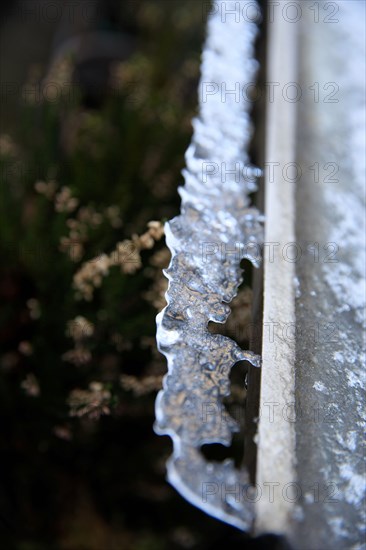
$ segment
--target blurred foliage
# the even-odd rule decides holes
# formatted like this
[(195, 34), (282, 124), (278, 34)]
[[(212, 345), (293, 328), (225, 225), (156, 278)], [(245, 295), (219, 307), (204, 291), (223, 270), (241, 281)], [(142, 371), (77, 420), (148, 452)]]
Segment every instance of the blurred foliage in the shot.
[[(1, 461), (0, 530), (3, 549), (36, 550), (161, 550), (167, 548), (201, 548), (231, 530), (192, 508), (164, 482), (165, 460), (172, 450), (169, 439), (153, 435), (154, 393), (165, 371), (165, 360), (156, 352), (154, 342), (156, 308), (160, 308), (165, 283), (160, 271), (169, 258), (162, 242), (151, 242), (147, 225), (151, 220), (163, 221), (179, 213), (177, 186), (183, 181), (180, 174), (191, 133), (191, 120), (195, 113), (200, 55), (203, 33), (202, 4), (191, 1), (140, 1), (119, 3), (121, 11), (113, 26), (134, 37), (134, 52), (124, 60), (110, 62), (108, 83), (98, 104), (93, 106), (76, 80), (73, 56), (56, 60), (47, 72), (34, 65), (20, 101), (17, 122), (10, 135), (0, 136), (0, 219), (2, 267), (0, 277), (1, 362), (0, 367)], [(91, 299), (86, 301), (75, 286), (75, 276), (85, 264), (112, 253), (118, 243), (137, 243), (142, 233), (147, 244), (138, 251), (138, 264), (130, 272), (118, 264), (96, 279)]]

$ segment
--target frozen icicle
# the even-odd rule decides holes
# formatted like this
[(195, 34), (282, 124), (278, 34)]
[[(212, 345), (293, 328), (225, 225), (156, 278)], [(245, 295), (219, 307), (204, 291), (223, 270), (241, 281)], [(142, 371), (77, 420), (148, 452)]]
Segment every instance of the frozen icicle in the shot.
[[(168, 373), (156, 401), (156, 432), (172, 436), (174, 451), (168, 463), (168, 480), (189, 501), (206, 512), (243, 530), (250, 529), (253, 518), (253, 508), (248, 475), (244, 470), (237, 470), (231, 461), (210, 464), (201, 454), (200, 447), (208, 443), (220, 443), (229, 447), (234, 433), (239, 427), (226, 411), (221, 399), (229, 394), (229, 373), (235, 362), (246, 359), (258, 367), (258, 357), (244, 351), (231, 339), (208, 331), (209, 320), (224, 324), (230, 312), (228, 303), (233, 299), (242, 280), (241, 259), (248, 258), (258, 265), (258, 252), (262, 239), (262, 217), (256, 209), (249, 207), (248, 195), (255, 187), (255, 172), (249, 164), (247, 148), (250, 137), (249, 105), (241, 95), (244, 85), (253, 81), (257, 65), (253, 58), (253, 46), (257, 30), (256, 25), (243, 17), (244, 2), (215, 2), (216, 9), (208, 18), (206, 43), (203, 52), (199, 93), (200, 109), (199, 118), (193, 121), (194, 134), (186, 155), (185, 186), (180, 189), (182, 199), (181, 214), (166, 224), (167, 243), (172, 253), (172, 260), (166, 272), (169, 282), (166, 308), (157, 316), (157, 338), (159, 349), (168, 359)], [(239, 10), (237, 16), (229, 11)]]

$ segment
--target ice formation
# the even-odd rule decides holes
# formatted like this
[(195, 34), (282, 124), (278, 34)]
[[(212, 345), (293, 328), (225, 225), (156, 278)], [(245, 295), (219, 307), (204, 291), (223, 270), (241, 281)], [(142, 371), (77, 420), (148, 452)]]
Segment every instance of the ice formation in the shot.
[(208, 322), (224, 323), (230, 312), (228, 304), (234, 297), (242, 280), (241, 259), (246, 258), (258, 266), (262, 239), (262, 215), (254, 208), (250, 207), (249, 194), (254, 191), (257, 172), (250, 165), (247, 149), (251, 134), (249, 112), (250, 106), (244, 93), (247, 84), (253, 82), (257, 68), (253, 55), (257, 27), (244, 9), (247, 2), (214, 2), (207, 22), (207, 37), (202, 56), (201, 77), (199, 88), (199, 117), (193, 121), (194, 131), (191, 144), (186, 153), (185, 185), (179, 191), (182, 199), (180, 215), (165, 225), (167, 244), (172, 253), (171, 263), (165, 273), (169, 281), (166, 308), (157, 316), (157, 339), (159, 350), (167, 357), (168, 371), (156, 401), (156, 433), (169, 435), (173, 439), (174, 452), (167, 465), (168, 480), (187, 500), (211, 515), (244, 530), (250, 529), (253, 519), (253, 496), (247, 471), (234, 468), (233, 461), (207, 462), (200, 450), (203, 444), (218, 443), (229, 446), (234, 432), (238, 429), (236, 421), (228, 415), (221, 400), (230, 393), (229, 373), (233, 365), (240, 360), (246, 360), (259, 367), (260, 358), (249, 351), (243, 351), (231, 338), (208, 332)]

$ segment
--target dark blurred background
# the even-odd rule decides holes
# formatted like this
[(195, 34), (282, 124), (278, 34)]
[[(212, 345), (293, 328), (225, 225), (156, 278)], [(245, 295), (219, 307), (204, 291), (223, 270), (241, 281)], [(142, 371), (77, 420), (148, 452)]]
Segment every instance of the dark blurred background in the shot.
[[(154, 400), (167, 366), (155, 347), (155, 315), (163, 307), (166, 283), (161, 270), (170, 262), (161, 229), (164, 220), (179, 213), (178, 187), (182, 182), (183, 157), (191, 137), (191, 119), (196, 114), (199, 67), (208, 3), (191, 0), (1, 1), (1, 75), (0, 192), (1, 265), (0, 280), (0, 421), (0, 549), (39, 550), (125, 550), (202, 549), (227, 547), (250, 548), (278, 548), (276, 540), (270, 537), (254, 540), (213, 519), (188, 504), (165, 482), (165, 462), (172, 449), (170, 439), (153, 434)], [(248, 342), (247, 326), (251, 307), (251, 290), (244, 287), (233, 305), (232, 324), (224, 328), (244, 345)], [(244, 398), (242, 384), (237, 387), (227, 407), (241, 406)]]

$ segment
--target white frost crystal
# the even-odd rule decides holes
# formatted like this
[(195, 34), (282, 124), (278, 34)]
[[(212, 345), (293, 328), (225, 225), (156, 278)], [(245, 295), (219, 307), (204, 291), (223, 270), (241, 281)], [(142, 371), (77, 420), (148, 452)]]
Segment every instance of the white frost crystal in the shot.
[(247, 84), (253, 81), (258, 64), (253, 58), (253, 47), (257, 29), (256, 24), (245, 17), (245, 2), (215, 2), (208, 20), (206, 44), (203, 53), (199, 91), (200, 109), (199, 117), (193, 121), (194, 134), (186, 155), (185, 186), (179, 189), (182, 198), (181, 215), (166, 223), (166, 239), (173, 256), (166, 273), (169, 283), (166, 308), (157, 316), (157, 339), (159, 348), (168, 360), (168, 373), (156, 401), (156, 432), (171, 436), (175, 450), (168, 463), (168, 480), (186, 499), (206, 512), (243, 530), (250, 529), (253, 519), (253, 497), (247, 472), (235, 469), (233, 461), (227, 459), (224, 463), (208, 462), (199, 450), (203, 444), (218, 443), (229, 446), (234, 432), (238, 429), (237, 422), (227, 414), (221, 399), (229, 394), (229, 376), (232, 365), (244, 359), (259, 367), (259, 357), (248, 351), (243, 351), (231, 338), (208, 332), (208, 322), (224, 323), (230, 312), (228, 304), (234, 297), (242, 280), (241, 260), (245, 257), (258, 266), (260, 245), (262, 241), (262, 217), (256, 209), (250, 207), (248, 196), (255, 188), (254, 170), (249, 166), (247, 149), (250, 136), (249, 104), (243, 93)]

